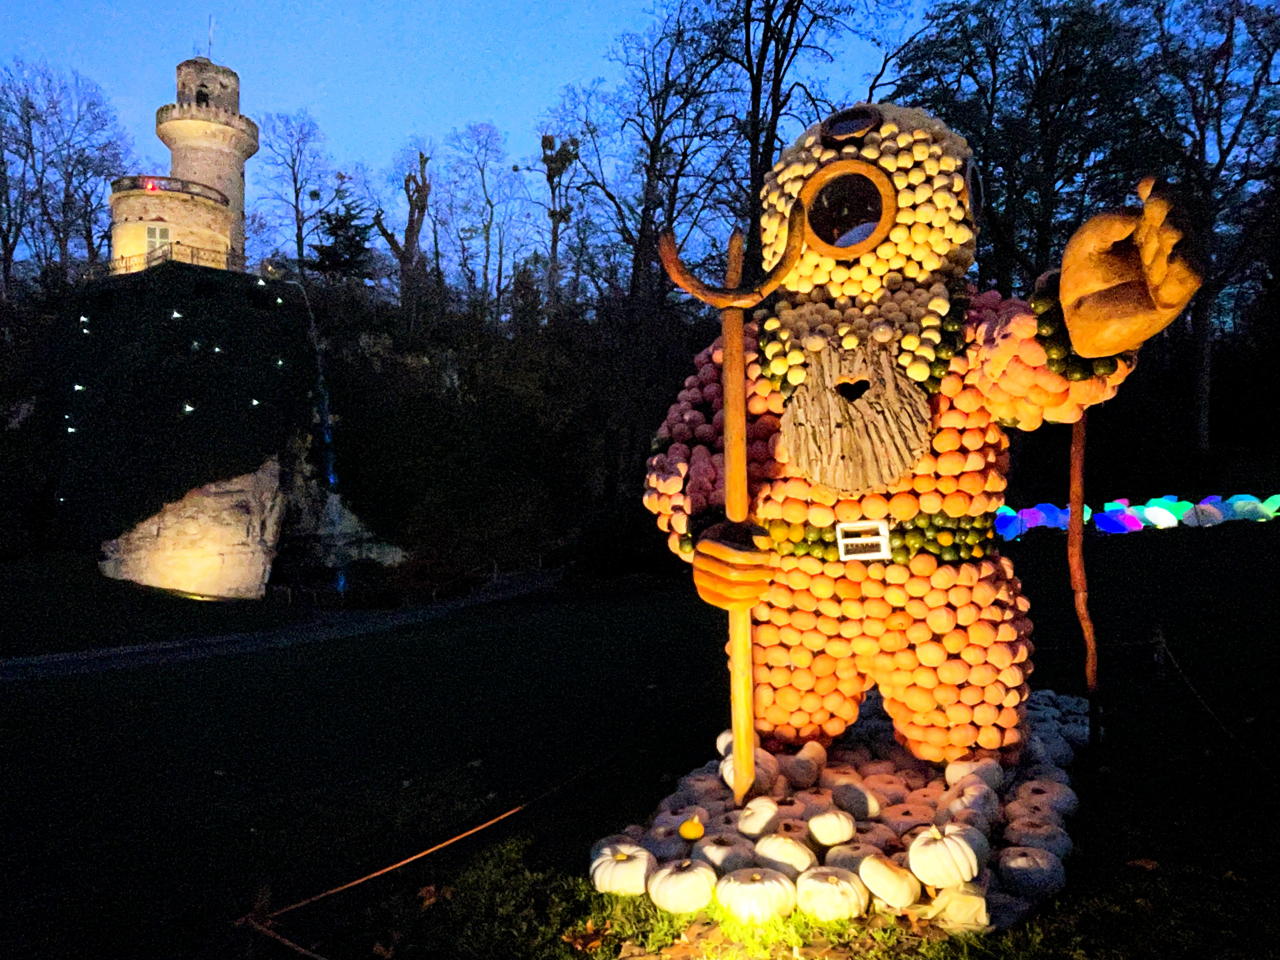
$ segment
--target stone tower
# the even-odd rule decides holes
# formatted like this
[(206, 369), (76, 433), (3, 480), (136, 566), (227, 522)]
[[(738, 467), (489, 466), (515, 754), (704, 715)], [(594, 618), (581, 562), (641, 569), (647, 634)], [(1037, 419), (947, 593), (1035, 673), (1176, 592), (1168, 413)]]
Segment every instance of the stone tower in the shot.
[(156, 132), (172, 154), (170, 176), (127, 176), (113, 182), (111, 199), (113, 273), (136, 272), (158, 261), (171, 259), (225, 269), (244, 270), (244, 165), (258, 149), (257, 124), (239, 113), (239, 78), (235, 72), (200, 56), (178, 64), (176, 102), (157, 109)]

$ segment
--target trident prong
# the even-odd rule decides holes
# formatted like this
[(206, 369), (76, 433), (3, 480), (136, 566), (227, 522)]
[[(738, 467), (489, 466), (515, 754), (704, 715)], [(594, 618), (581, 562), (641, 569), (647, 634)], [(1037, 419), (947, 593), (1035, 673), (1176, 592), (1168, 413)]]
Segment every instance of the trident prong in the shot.
[(787, 243), (781, 258), (768, 275), (754, 290), (732, 289), (710, 286), (697, 279), (679, 258), (673, 232), (669, 229), (659, 235), (659, 253), (662, 264), (672, 282), (699, 300), (719, 309), (748, 309), (755, 306), (776, 289), (792, 271), (799, 261), (803, 251), (806, 214), (803, 204), (797, 199), (793, 205), (788, 221)]

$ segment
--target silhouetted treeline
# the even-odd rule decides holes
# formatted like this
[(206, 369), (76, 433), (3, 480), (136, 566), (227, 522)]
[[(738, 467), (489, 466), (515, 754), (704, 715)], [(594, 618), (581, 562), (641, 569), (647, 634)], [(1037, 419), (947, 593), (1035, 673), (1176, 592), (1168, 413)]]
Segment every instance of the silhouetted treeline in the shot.
[[(332, 385), (340, 486), (358, 513), (427, 567), (460, 570), (495, 561), (505, 568), (589, 555), (617, 559), (659, 543), (636, 499), (650, 434), (691, 368), (690, 356), (716, 335), (715, 318), (672, 291), (657, 262), (657, 235), (674, 228), (685, 259), (714, 281), (731, 227), (747, 230), (749, 263), (757, 251), (758, 187), (782, 145), (835, 108), (864, 98), (924, 106), (968, 139), (985, 172), (986, 196), (974, 283), (1024, 294), (1081, 222), (1101, 209), (1130, 202), (1139, 177), (1152, 172), (1179, 183), (1207, 283), (1186, 317), (1144, 349), (1138, 374), (1091, 422), (1090, 485), (1099, 497), (1270, 491), (1279, 466), (1262, 429), (1277, 413), (1267, 380), (1276, 354), (1280, 93), (1275, 82), (1280, 23), (1273, 6), (1241, 0), (945, 2), (914, 23), (894, 4), (666, 0), (643, 32), (619, 36), (612, 51), (622, 79), (571, 86), (542, 116), (538, 142), (509, 145), (492, 125), (478, 121), (437, 143), (413, 137), (379, 173), (330, 156), (320, 126), (306, 111), (262, 117), (263, 151), (250, 165), (249, 251), (263, 273), (305, 283), (315, 305)], [(44, 222), (35, 195), (53, 190), (23, 158), (33, 69), (15, 63), (0, 89), (0, 395), (9, 421), (42, 395), (42, 371), (57, 359), (46, 332), (81, 264), (101, 257), (103, 192), (72, 206), (74, 229)], [(1049, 427), (1021, 443), (1014, 496), (1033, 502), (1065, 491), (1065, 436)], [(6, 485), (18, 502), (39, 488), (39, 438), (19, 425), (3, 433)], [(843, 53), (867, 42), (883, 51), (882, 65), (870, 79), (850, 74)]]

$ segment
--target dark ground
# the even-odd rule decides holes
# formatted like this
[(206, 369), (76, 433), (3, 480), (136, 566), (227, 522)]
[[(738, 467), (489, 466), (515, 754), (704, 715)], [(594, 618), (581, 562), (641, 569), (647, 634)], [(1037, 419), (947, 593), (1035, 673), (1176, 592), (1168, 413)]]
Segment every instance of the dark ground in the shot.
[[(675, 577), (571, 585), (549, 594), (468, 609), (427, 625), (387, 634), (154, 668), (3, 684), (0, 822), (10, 824), (0, 954), (7, 957), (237, 957), (250, 955), (250, 937), (229, 924), (263, 895), (284, 904), (392, 862), (568, 781), (564, 787), (493, 830), (366, 887), (290, 916), (294, 929), (359, 928), (369, 902), (431, 882), (447, 883), (463, 862), (504, 837), (522, 833), (538, 839), (539, 856), (567, 871), (581, 871), (589, 841), (648, 814), (676, 776), (707, 759), (727, 713), (718, 619)], [(1270, 888), (1247, 879), (1261, 862), (1273, 807), (1271, 690), (1280, 661), (1275, 648), (1280, 524), (1231, 523), (1209, 530), (1161, 531), (1090, 541), (1091, 599), (1100, 634), (1108, 737), (1094, 774), (1083, 779), (1088, 816), (1071, 891), (1088, 896), (1097, 877), (1150, 881), (1134, 860), (1159, 862), (1165, 898), (1192, 898), (1203, 885), (1242, 884), (1239, 916), (1206, 924), (1206, 941), (1164, 943), (1129, 913), (1116, 917), (1116, 931), (1152, 948), (1114, 956), (1266, 956), (1277, 931), (1256, 901)], [(1009, 549), (1031, 596), (1038, 625), (1037, 685), (1079, 693), (1080, 659), (1059, 533), (1039, 532)], [(1241, 817), (1223, 817), (1228, 797), (1242, 803)], [(1168, 652), (1151, 643), (1159, 630)]]

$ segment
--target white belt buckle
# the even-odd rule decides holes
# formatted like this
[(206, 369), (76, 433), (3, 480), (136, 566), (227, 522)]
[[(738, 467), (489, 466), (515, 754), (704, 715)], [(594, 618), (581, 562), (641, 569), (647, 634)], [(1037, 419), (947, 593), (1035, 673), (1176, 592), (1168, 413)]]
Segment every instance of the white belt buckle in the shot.
[(889, 542), (889, 526), (885, 519), (841, 523), (836, 525), (836, 540), (841, 560), (887, 560), (892, 558)]

